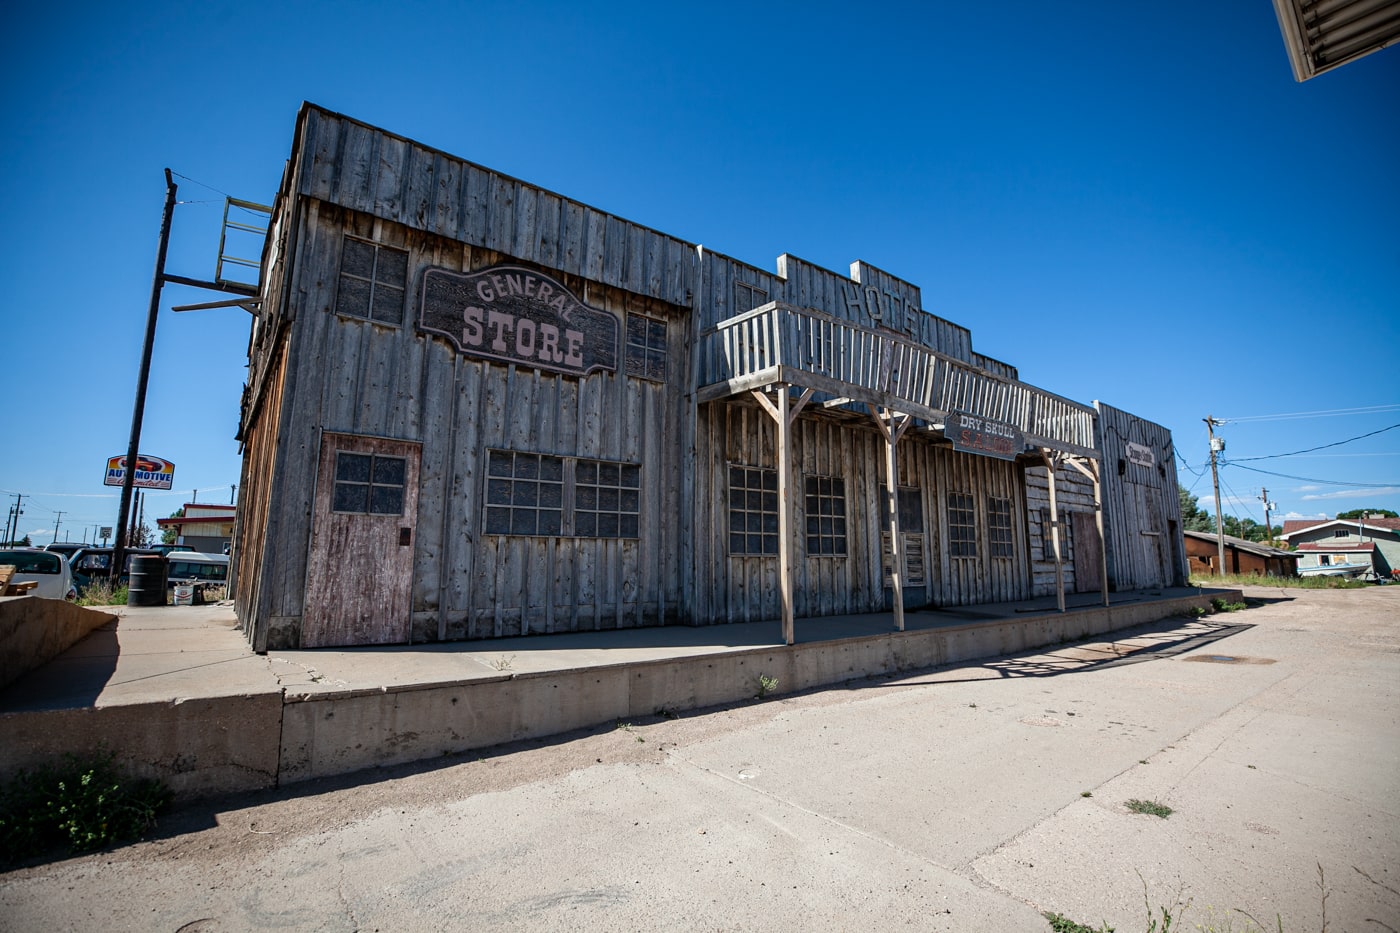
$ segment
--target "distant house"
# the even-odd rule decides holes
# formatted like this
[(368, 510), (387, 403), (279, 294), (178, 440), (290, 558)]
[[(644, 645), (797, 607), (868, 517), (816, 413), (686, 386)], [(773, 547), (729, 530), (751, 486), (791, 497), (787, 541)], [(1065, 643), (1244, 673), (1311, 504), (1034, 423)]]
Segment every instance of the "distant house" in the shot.
[(1400, 566), (1400, 518), (1369, 518), (1365, 519), (1300, 520), (1285, 520), (1282, 538), (1297, 549), (1300, 557), (1299, 568), (1364, 563), (1368, 565), (1367, 573), (1389, 578)]
[(224, 553), (232, 538), (236, 506), (193, 503), (186, 503), (183, 507), (184, 515), (180, 517), (162, 518), (156, 521), (161, 530), (174, 529), (175, 543), (191, 545), (196, 551), (215, 554)]
[[(1229, 574), (1271, 576), (1297, 576), (1299, 554), (1264, 544), (1226, 535), (1224, 539), (1225, 547), (1225, 572)], [(1215, 575), (1219, 551), (1219, 543), (1216, 534), (1187, 530), (1183, 532), (1191, 573), (1197, 575)]]

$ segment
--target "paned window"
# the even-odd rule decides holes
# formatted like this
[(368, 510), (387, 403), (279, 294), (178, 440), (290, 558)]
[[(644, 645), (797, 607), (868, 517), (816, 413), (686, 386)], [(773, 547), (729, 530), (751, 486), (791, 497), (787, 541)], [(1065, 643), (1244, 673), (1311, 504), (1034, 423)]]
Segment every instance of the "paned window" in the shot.
[(336, 459), (332, 511), (340, 513), (399, 515), (403, 510), (406, 467), (406, 458), (343, 451), (336, 451)]
[(1009, 498), (988, 497), (988, 528), (989, 550), (991, 558), (1011, 559), (1014, 555), (1012, 528), (1012, 504)]
[(407, 278), (408, 252), (347, 236), (343, 240), (340, 272), (335, 309), (340, 314), (396, 326), (402, 323)]
[(776, 555), (778, 551), (778, 511), (777, 474), (775, 470), (731, 465), (729, 469), (729, 505), (730, 555)]
[(806, 476), (805, 483), (806, 547), (808, 556), (827, 555), (843, 555), (847, 554), (846, 517), (844, 479), (824, 476)]
[(626, 371), (630, 375), (657, 381), (664, 381), (666, 377), (667, 355), (666, 322), (629, 313), (626, 324)]
[(639, 536), (640, 496), (640, 468), (638, 464), (571, 458), (515, 451), (490, 450), (488, 456), (485, 529), (487, 534), (533, 536), (635, 538)]
[(493, 450), (489, 452), (486, 500), (486, 530), (487, 534), (540, 535), (559, 535), (562, 530), (564, 479), (564, 458), (532, 453)]
[(734, 282), (734, 308), (733, 313), (737, 315), (753, 309), (767, 303), (769, 297), (767, 291), (755, 285), (741, 282)]
[(640, 484), (640, 465), (605, 461), (579, 460), (575, 468), (575, 489), (574, 534), (580, 536), (636, 538), (638, 534)]
[(975, 501), (972, 495), (961, 493), (948, 493), (949, 555), (954, 558), (977, 558), (977, 543)]

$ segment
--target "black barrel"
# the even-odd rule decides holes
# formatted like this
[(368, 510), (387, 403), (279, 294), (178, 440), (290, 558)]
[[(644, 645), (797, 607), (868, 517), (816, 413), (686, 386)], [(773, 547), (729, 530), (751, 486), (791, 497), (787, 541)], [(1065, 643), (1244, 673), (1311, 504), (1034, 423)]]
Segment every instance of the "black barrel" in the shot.
[(158, 555), (135, 555), (131, 558), (130, 567), (127, 606), (163, 606), (166, 602), (166, 560)]

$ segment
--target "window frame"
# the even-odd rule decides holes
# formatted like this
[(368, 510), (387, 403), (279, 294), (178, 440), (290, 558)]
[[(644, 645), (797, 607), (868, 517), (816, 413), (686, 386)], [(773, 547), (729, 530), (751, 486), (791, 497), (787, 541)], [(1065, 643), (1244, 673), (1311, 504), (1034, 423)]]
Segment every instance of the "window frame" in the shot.
[(988, 556), (994, 559), (1003, 560), (1014, 560), (1015, 552), (1013, 502), (1011, 498), (987, 495)]
[[(730, 463), (728, 471), (727, 505), (728, 509), (728, 555), (734, 557), (777, 557), (779, 550), (779, 507), (777, 492), (777, 470), (769, 468)], [(735, 523), (741, 516), (743, 528), (736, 530)], [(736, 501), (736, 493), (743, 493), (742, 505)], [(742, 541), (742, 549), (735, 549), (736, 541)], [(736, 484), (736, 477), (742, 481)], [(752, 549), (756, 542), (757, 550)]]
[[(407, 487), (408, 463), (406, 457), (339, 448), (334, 451), (335, 456), (331, 477), (330, 513), (344, 515), (389, 516), (403, 516)], [(343, 478), (341, 468), (342, 458), (363, 458), (369, 461), (366, 480)], [(376, 489), (384, 490), (393, 489), (398, 490), (397, 509), (393, 511), (376, 509)], [(364, 487), (364, 508), (342, 508), (342, 490), (353, 488)], [(398, 462), (400, 466), (398, 482), (378, 480), (378, 461)]]
[[(640, 463), (487, 447), (487, 466), (481, 494), (481, 533), (498, 537), (519, 537), (615, 540), (640, 540), (643, 501)], [(502, 470), (502, 460), (509, 456), (509, 476)], [(544, 492), (557, 490), (557, 495), (544, 496)]]
[(976, 499), (972, 493), (950, 491), (946, 493), (945, 504), (948, 528), (948, 550), (950, 558), (957, 560), (975, 560), (979, 556), (977, 528)]
[[(666, 382), (668, 373), (669, 351), (667, 321), (630, 311), (626, 316), (624, 331), (624, 351), (627, 375), (658, 382)], [(634, 321), (636, 328), (640, 329), (640, 340), (634, 339)]]
[[(848, 556), (848, 528), (844, 477), (818, 474), (804, 474), (804, 489), (805, 544), (807, 557), (838, 557), (843, 558)], [(829, 541), (831, 545), (830, 549), (823, 549), (822, 545)]]
[[(403, 326), (408, 289), (410, 250), (381, 243), (374, 240), (347, 233), (343, 235), (338, 267), (337, 284), (333, 307), (336, 314), (351, 319), (368, 321), (382, 326), (399, 328)], [(352, 243), (369, 247), (372, 251), (368, 277), (345, 269), (346, 258)], [(381, 257), (387, 253), (402, 254), (403, 277), (401, 282), (380, 277)], [(396, 315), (392, 321), (375, 315), (377, 293), (383, 290), (397, 291)], [(348, 309), (347, 282), (368, 286), (364, 313)]]

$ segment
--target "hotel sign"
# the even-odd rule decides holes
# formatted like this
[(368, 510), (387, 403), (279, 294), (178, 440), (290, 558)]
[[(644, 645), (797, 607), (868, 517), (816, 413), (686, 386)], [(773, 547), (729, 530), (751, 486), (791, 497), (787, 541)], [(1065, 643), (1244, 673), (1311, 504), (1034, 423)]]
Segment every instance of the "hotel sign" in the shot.
[(949, 412), (944, 427), (945, 436), (957, 451), (1013, 461), (1025, 448), (1024, 433), (1014, 425), (960, 412)]
[[(174, 464), (163, 459), (139, 454), (133, 480), (133, 487), (168, 490), (172, 489)], [(126, 456), (115, 456), (108, 459), (103, 485), (118, 486), (123, 485), (126, 471)]]
[(617, 316), (585, 305), (560, 282), (540, 272), (519, 266), (497, 265), (472, 274), (431, 267), (423, 274), (418, 330), (446, 337), (461, 354), (581, 377), (597, 370), (615, 371), (618, 367), (621, 328)]

